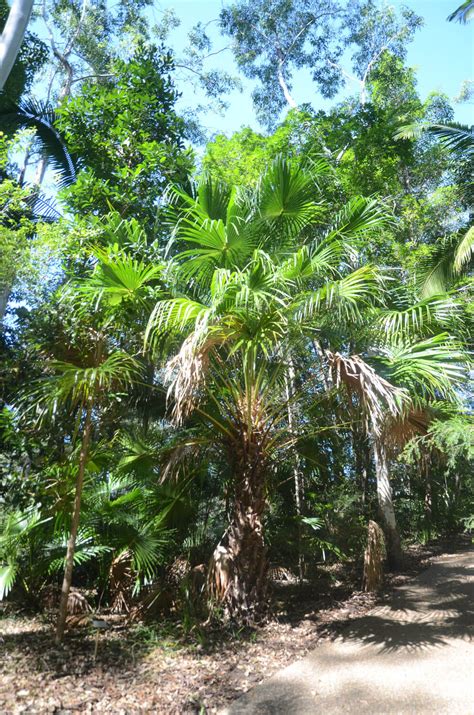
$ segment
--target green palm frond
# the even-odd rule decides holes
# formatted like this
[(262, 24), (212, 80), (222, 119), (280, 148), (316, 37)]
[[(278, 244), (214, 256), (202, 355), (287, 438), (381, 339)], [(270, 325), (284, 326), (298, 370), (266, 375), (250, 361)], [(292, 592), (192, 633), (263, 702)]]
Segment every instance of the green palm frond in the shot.
[(411, 139), (415, 140), (419, 139), (426, 133), (438, 139), (447, 148), (453, 151), (464, 154), (468, 156), (474, 153), (474, 131), (471, 127), (453, 122), (448, 124), (433, 124), (426, 122), (419, 122), (405, 125), (399, 128), (394, 135), (394, 139)]
[(452, 288), (456, 281), (457, 276), (468, 268), (472, 254), (474, 243), (474, 233), (472, 229), (459, 239), (455, 236), (441, 239), (432, 247), (431, 254), (421, 261), (417, 267), (415, 277), (421, 299), (426, 299), (445, 294)]
[(410, 337), (423, 335), (430, 331), (445, 327), (454, 319), (460, 317), (460, 305), (450, 296), (442, 297), (436, 294), (404, 309), (394, 309), (382, 310), (379, 315), (378, 321), (383, 332), (387, 337), (389, 341), (398, 339), (405, 340)]
[(381, 229), (388, 226), (392, 219), (388, 214), (386, 208), (381, 203), (379, 199), (371, 198), (364, 198), (359, 196), (351, 199), (333, 218), (330, 229), (327, 234), (328, 238), (340, 238), (348, 242), (352, 239), (357, 239), (372, 231)]
[(262, 177), (257, 190), (257, 211), (261, 221), (273, 230), (279, 231), (283, 239), (293, 236), (300, 232), (307, 226), (312, 224), (320, 213), (320, 207), (315, 200), (315, 186), (311, 175), (300, 168), (279, 157), (273, 163), (269, 169)]
[(331, 237), (318, 241), (303, 246), (287, 258), (283, 260), (277, 270), (279, 276), (286, 281), (302, 281), (322, 275), (330, 276), (336, 274), (339, 268), (343, 251), (343, 247), (341, 242)]
[(463, 24), (474, 18), (474, 0), (465, 0), (454, 12), (449, 15), (447, 19), (449, 22), (453, 21), (457, 21)]
[(434, 399), (444, 398), (456, 400), (456, 386), (462, 383), (466, 378), (467, 358), (459, 343), (447, 333), (441, 333), (413, 344), (407, 344), (394, 347), (387, 351), (387, 357), (384, 361), (395, 382), (407, 388), (412, 396)]
[(155, 306), (149, 318), (144, 337), (144, 345), (145, 349), (154, 346), (161, 335), (171, 331), (182, 332), (186, 327), (197, 323), (202, 324), (207, 323), (211, 312), (210, 308), (203, 304), (185, 297), (159, 301)]
[(60, 186), (66, 186), (76, 181), (76, 168), (75, 163), (63, 139), (56, 128), (57, 115), (51, 105), (30, 98), (23, 100), (18, 104), (13, 104), (4, 108), (0, 114), (2, 125), (6, 130), (14, 132), (19, 129), (33, 127), (36, 131), (37, 136), (42, 145), (43, 149), (54, 169), (60, 174)]
[(474, 226), (471, 226), (464, 236), (461, 239), (456, 248), (454, 256), (453, 268), (455, 273), (458, 274), (469, 265), (474, 253)]
[[(93, 536), (87, 536), (86, 538), (81, 534), (79, 534), (74, 555), (74, 565), (78, 566), (86, 564), (92, 561), (98, 560), (112, 553), (113, 550), (111, 546), (92, 543)], [(66, 559), (66, 555), (54, 558), (49, 562), (48, 571), (49, 574), (55, 574), (64, 570)], [(64, 553), (66, 546), (65, 539), (62, 544), (55, 545), (55, 550)]]
[(350, 319), (359, 319), (362, 308), (373, 304), (377, 299), (380, 289), (380, 277), (378, 272), (373, 266), (364, 266), (338, 280), (325, 282), (327, 283), (317, 290), (304, 292), (297, 297), (294, 307), (297, 320), (307, 321), (314, 317), (323, 315), (327, 316), (327, 311), (332, 310), (342, 317)]
[(24, 404), (23, 415), (31, 412), (36, 413), (37, 419), (42, 420), (48, 416), (55, 415), (59, 407), (67, 403), (72, 407), (78, 406), (95, 397), (102, 390), (111, 391), (116, 387), (122, 387), (133, 382), (141, 372), (141, 366), (134, 358), (126, 353), (117, 351), (104, 359), (99, 365), (91, 367), (85, 367), (62, 361), (53, 361), (49, 364), (53, 374), (39, 381), (28, 390), (20, 402), (20, 410)]
[(13, 587), (18, 574), (19, 568), (19, 563), (12, 561), (4, 565), (0, 566), (0, 601), (4, 600), (8, 595)]
[(211, 176), (207, 176), (197, 185), (196, 196), (200, 206), (210, 220), (220, 220), (226, 223), (228, 207), (230, 202), (232, 191), (230, 187), (220, 181), (216, 181)]
[(153, 522), (142, 526), (128, 546), (132, 554), (133, 567), (137, 574), (151, 580), (155, 573), (156, 567), (162, 558), (165, 551), (169, 547), (172, 537), (170, 531), (160, 530), (156, 529)]
[(90, 278), (83, 280), (75, 286), (79, 292), (96, 296), (98, 303), (104, 296), (110, 306), (117, 305), (126, 300), (133, 300), (138, 301), (142, 300), (145, 286), (158, 280), (163, 274), (164, 266), (160, 264), (147, 264), (123, 253), (118, 254), (110, 251), (95, 249), (95, 255), (99, 262), (94, 272)]

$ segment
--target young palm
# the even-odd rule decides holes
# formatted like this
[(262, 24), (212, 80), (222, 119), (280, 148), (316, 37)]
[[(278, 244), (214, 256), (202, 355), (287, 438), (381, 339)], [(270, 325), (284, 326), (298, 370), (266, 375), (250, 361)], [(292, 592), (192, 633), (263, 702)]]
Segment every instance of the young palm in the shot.
[(23, 416), (37, 421), (54, 418), (58, 413), (67, 415), (75, 425), (73, 440), (79, 439), (80, 445), (76, 474), (74, 499), (57, 624), (56, 639), (58, 643), (62, 640), (66, 621), (68, 597), (71, 586), (75, 552), (80, 520), (82, 495), (95, 421), (99, 416), (102, 399), (111, 397), (117, 389), (122, 389), (134, 382), (139, 375), (140, 365), (133, 357), (118, 349), (111, 335), (115, 329), (113, 316), (107, 310), (94, 313), (93, 304), (87, 297), (93, 298), (94, 286), (90, 279), (85, 279), (81, 283), (66, 290), (62, 299), (62, 305), (71, 309), (74, 319), (69, 344), (59, 346), (69, 355), (69, 360), (58, 360), (51, 356), (46, 361), (45, 377), (39, 380), (23, 398)]

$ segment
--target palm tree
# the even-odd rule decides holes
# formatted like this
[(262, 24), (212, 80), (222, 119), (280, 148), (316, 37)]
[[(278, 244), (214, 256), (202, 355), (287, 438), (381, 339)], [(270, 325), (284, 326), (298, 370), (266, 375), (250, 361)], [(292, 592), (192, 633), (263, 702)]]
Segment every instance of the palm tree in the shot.
[(94, 314), (92, 302), (85, 299), (96, 291), (88, 278), (74, 286), (70, 286), (65, 290), (62, 301), (64, 307), (68, 302), (75, 315), (74, 335), (67, 350), (71, 358), (67, 361), (50, 358), (46, 360), (46, 375), (24, 395), (23, 416), (41, 420), (54, 418), (58, 413), (67, 415), (77, 425), (72, 439), (79, 439), (80, 444), (75, 483), (75, 491), (67, 549), (56, 632), (56, 642), (61, 642), (65, 627), (68, 598), (71, 585), (77, 536), (80, 522), (82, 495), (95, 421), (98, 417), (101, 400), (113, 394), (113, 390), (127, 386), (136, 380), (140, 370), (139, 364), (133, 357), (118, 349), (109, 336), (113, 331), (114, 314), (106, 310)]
[[(390, 308), (389, 291), (381, 273), (373, 267), (359, 264), (357, 245), (388, 224), (387, 213), (375, 200), (353, 199), (327, 222), (328, 207), (315, 199), (319, 177), (278, 159), (253, 191), (227, 187), (205, 178), (191, 195), (176, 189), (169, 192), (168, 222), (173, 233), (167, 249), (168, 261), (162, 268), (162, 293), (151, 314), (145, 334), (145, 348), (165, 363), (163, 377), (168, 389), (172, 421), (178, 425), (201, 423), (198, 437), (192, 429), (173, 456), (172, 462), (211, 448), (223, 454), (228, 470), (229, 525), (214, 553), (209, 572), (210, 591), (230, 615), (242, 620), (252, 620), (266, 601), (266, 560), (263, 524), (269, 478), (276, 458), (317, 427), (306, 420), (295, 429), (288, 415), (302, 393), (288, 387), (294, 365), (305, 365), (297, 380), (311, 400), (332, 387), (324, 373), (333, 375), (333, 389), (342, 381), (357, 391), (368, 415), (377, 465), (379, 502), (394, 564), (401, 554), (389, 482), (386, 415), (405, 424), (418, 395), (447, 389), (461, 374), (456, 366), (462, 356), (448, 338), (425, 344), (417, 337), (403, 340), (408, 325), (446, 326), (447, 301), (421, 301), (406, 312), (398, 306)], [(105, 285), (110, 299), (123, 294), (123, 287), (108, 267)], [(362, 342), (363, 352), (354, 357), (352, 349)]]
[(229, 526), (214, 552), (209, 574), (210, 590), (230, 616), (250, 621), (264, 605), (266, 594), (266, 558), (262, 519), (266, 505), (268, 477), (277, 452), (293, 446), (307, 430), (300, 426), (297, 435), (288, 424), (288, 379), (290, 363), (302, 348), (318, 359), (314, 346), (324, 334), (339, 331), (359, 319), (365, 307), (375, 301), (380, 288), (376, 270), (369, 266), (355, 267), (351, 242), (386, 223), (385, 213), (375, 202), (355, 199), (336, 216), (328, 229), (320, 219), (326, 208), (314, 198), (317, 192), (314, 175), (278, 159), (261, 181), (255, 192), (217, 185), (208, 178), (198, 186), (194, 197), (175, 190), (168, 218), (175, 231), (168, 252), (177, 254), (168, 263), (173, 289), (170, 295), (157, 303), (151, 314), (145, 338), (146, 346), (159, 356), (176, 344), (178, 353), (167, 361), (165, 374), (174, 422), (182, 425), (193, 412), (214, 429), (214, 444), (220, 443), (231, 470)]
[[(327, 353), (336, 384), (343, 384), (358, 400), (358, 406), (366, 416), (366, 428), (372, 442), (377, 484), (378, 507), (385, 538), (389, 565), (395, 569), (401, 565), (402, 553), (390, 482), (390, 455), (395, 447), (401, 447), (414, 435), (426, 432), (432, 410), (430, 405), (440, 399), (459, 401), (455, 390), (466, 378), (467, 357), (462, 347), (462, 340), (455, 337), (463, 328), (462, 303), (451, 294), (438, 295), (409, 304), (408, 288), (400, 286), (395, 293), (388, 291), (384, 298), (385, 305), (369, 312), (366, 329), (362, 329), (353, 346), (358, 345), (360, 353), (350, 355)], [(445, 331), (449, 328), (454, 332), (454, 336)]]

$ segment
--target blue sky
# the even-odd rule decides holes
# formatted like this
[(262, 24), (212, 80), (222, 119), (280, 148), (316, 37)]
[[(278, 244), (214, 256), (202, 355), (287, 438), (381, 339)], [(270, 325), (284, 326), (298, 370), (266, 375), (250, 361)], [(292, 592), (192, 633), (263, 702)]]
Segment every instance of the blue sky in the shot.
[[(446, 93), (451, 99), (458, 95), (463, 81), (474, 77), (474, 21), (465, 25), (447, 22), (446, 18), (459, 4), (461, 0), (393, 0), (390, 4), (396, 7), (408, 6), (425, 19), (425, 26), (417, 32), (408, 52), (407, 63), (417, 70), (419, 92), (423, 100), (432, 90)], [(172, 6), (183, 24), (171, 36), (172, 44), (177, 50), (185, 45), (187, 32), (199, 21), (206, 23), (217, 18), (223, 4), (223, 0), (159, 0), (152, 12), (158, 20), (162, 9)], [(205, 123), (211, 131), (222, 131), (230, 133), (245, 125), (259, 129), (251, 101), (252, 82), (244, 81), (244, 93), (234, 92), (229, 96), (230, 107), (223, 117), (207, 114)], [(317, 95), (303, 72), (295, 78), (293, 95), (298, 102), (311, 101), (316, 108), (327, 109), (334, 101), (326, 101)], [(454, 106), (456, 120), (468, 124), (474, 124), (474, 105), (458, 104)], [(227, 51), (217, 56), (218, 66), (237, 75), (231, 52)], [(190, 89), (182, 86), (183, 94), (181, 105), (189, 107), (203, 100), (201, 96), (195, 97)], [(210, 25), (210, 34), (215, 43), (215, 50), (226, 46), (226, 38), (219, 37), (216, 25)]]

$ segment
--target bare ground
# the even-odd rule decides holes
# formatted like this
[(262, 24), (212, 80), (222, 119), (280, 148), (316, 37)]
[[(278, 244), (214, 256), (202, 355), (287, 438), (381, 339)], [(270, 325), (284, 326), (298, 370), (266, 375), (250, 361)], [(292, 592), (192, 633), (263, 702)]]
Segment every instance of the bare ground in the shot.
[[(32, 616), (6, 608), (0, 618), (0, 713), (47, 713), (100, 712), (126, 713), (147, 712), (170, 714), (195, 713), (214, 713), (277, 671), (311, 651), (319, 640), (329, 637), (337, 626), (362, 615), (372, 608), (376, 599), (358, 591), (359, 575), (352, 567), (323, 567), (316, 582), (304, 585), (280, 584), (275, 587), (273, 617), (256, 629), (225, 631), (196, 623), (185, 632), (181, 623), (168, 621), (159, 624), (129, 626), (119, 621), (107, 632), (100, 631), (97, 656), (94, 661), (95, 632), (88, 628), (71, 629), (60, 648), (53, 646), (53, 627), (43, 618)], [(418, 547), (410, 550), (405, 573), (387, 578), (386, 590), (406, 581), (427, 566), (432, 555), (454, 550), (452, 545), (439, 544), (433, 547)]]

